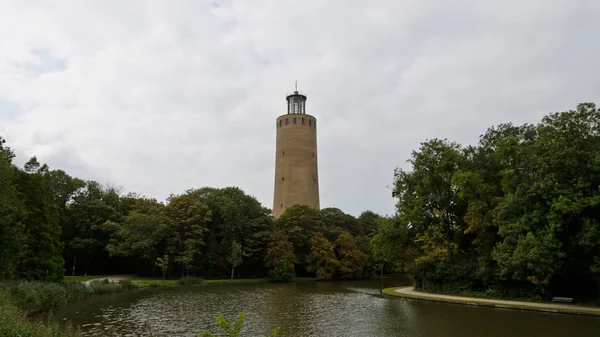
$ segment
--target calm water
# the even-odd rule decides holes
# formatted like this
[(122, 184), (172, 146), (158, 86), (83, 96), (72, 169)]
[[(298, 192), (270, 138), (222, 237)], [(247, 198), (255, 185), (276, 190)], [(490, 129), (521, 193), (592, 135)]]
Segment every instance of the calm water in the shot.
[(233, 320), (242, 310), (247, 313), (243, 336), (264, 336), (272, 327), (281, 326), (281, 336), (297, 337), (316, 336), (407, 336), (465, 337), (564, 336), (600, 336), (600, 318), (454, 305), (386, 297), (380, 295), (380, 288), (403, 284), (401, 280), (371, 280), (367, 281), (333, 282), (321, 283), (309, 282), (290, 284), (220, 285), (155, 289), (143, 289), (121, 294), (98, 296), (88, 300), (74, 303), (53, 313), (53, 319), (75, 326), (79, 326), (84, 336), (148, 336), (150, 331), (155, 336), (195, 336), (198, 332), (209, 329), (215, 332), (214, 318), (221, 314)]

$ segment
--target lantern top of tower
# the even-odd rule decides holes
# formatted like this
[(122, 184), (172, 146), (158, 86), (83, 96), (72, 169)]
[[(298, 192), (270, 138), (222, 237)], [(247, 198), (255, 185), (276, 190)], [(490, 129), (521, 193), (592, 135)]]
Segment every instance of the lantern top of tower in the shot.
[(306, 114), (306, 109), (305, 109), (307, 97), (303, 94), (298, 92), (297, 83), (296, 81), (295, 87), (295, 91), (291, 94), (286, 97), (288, 110), (286, 114)]

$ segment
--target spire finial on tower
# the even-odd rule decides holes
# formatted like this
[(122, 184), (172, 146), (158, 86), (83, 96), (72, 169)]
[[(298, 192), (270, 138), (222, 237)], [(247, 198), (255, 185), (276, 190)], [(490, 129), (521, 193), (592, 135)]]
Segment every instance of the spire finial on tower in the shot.
[(298, 93), (297, 80), (295, 82), (295, 93), (297, 94)]

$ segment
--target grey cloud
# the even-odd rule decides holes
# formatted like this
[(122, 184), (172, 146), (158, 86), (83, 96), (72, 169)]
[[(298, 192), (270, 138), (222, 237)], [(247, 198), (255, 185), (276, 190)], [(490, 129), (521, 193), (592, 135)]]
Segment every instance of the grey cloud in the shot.
[[(406, 161), (422, 140), (438, 137), (473, 144), (487, 127), (504, 122), (537, 122), (545, 113), (573, 108), (578, 102), (598, 100), (600, 48), (589, 39), (600, 33), (598, 1), (383, 1), (372, 3), (353, 1), (240, 1), (204, 1), (158, 2), (126, 1), (34, 3), (5, 2), (0, 7), (0, 100), (19, 106), (18, 115), (0, 120), (0, 135), (6, 137), (22, 159), (37, 153), (39, 158), (74, 175), (116, 185), (160, 199), (192, 187), (236, 185), (257, 197), (267, 208), (272, 206), (275, 128), (274, 119), (285, 112), (285, 97), (296, 79), (308, 96), (307, 112), (318, 117), (319, 166), (322, 207), (334, 206), (356, 215), (366, 209), (387, 214), (395, 212), (390, 190), (395, 166), (406, 167)], [(40, 64), (33, 77), (22, 64)], [(39, 50), (47, 51), (48, 58), (40, 57)]]

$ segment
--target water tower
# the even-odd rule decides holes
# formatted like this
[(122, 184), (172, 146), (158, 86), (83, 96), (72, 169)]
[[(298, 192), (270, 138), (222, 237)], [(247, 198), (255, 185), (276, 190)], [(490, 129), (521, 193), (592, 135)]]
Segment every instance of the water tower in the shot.
[(276, 121), (276, 154), (273, 211), (274, 217), (278, 218), (286, 209), (295, 204), (305, 204), (318, 210), (320, 207), (317, 156), (317, 121), (315, 117), (306, 113), (306, 95), (298, 92), (296, 87), (295, 92), (287, 96), (287, 113), (278, 117)]

